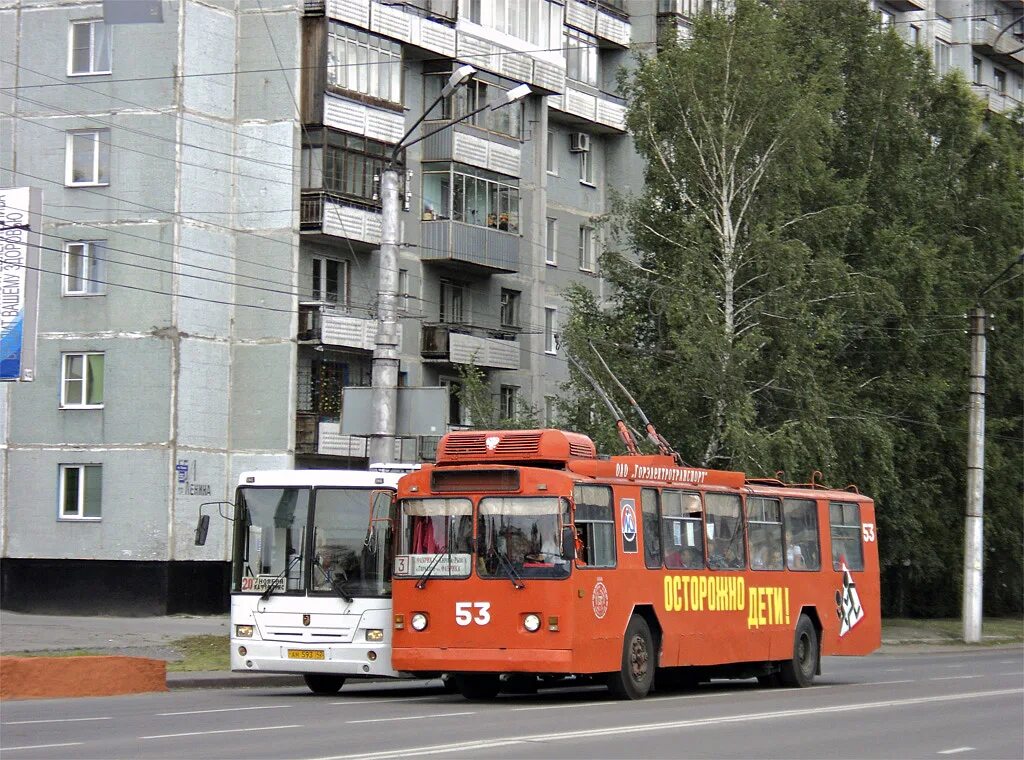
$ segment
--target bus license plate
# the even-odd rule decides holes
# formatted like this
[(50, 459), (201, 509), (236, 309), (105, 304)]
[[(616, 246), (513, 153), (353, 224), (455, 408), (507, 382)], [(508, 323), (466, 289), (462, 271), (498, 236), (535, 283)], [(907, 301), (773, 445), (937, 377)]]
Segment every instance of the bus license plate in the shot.
[(319, 660), (325, 660), (325, 654), (323, 650), (288, 649), (288, 659)]

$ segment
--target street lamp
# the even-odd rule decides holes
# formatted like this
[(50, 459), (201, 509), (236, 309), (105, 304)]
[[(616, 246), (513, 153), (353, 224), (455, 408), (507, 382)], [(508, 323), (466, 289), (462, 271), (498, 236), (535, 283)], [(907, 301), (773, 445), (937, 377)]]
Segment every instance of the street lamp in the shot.
[(402, 150), (485, 110), (495, 110), (519, 101), (531, 93), (530, 86), (523, 84), (509, 90), (501, 101), (493, 104), (486, 104), (413, 140), (407, 141), (411, 134), (440, 102), (476, 74), (476, 69), (469, 65), (463, 65), (454, 71), (438, 96), (397, 142), (382, 173), (381, 181), (382, 229), (379, 263), (378, 308), (376, 341), (372, 359), (372, 430), (368, 453), (369, 463), (386, 462), (393, 458), (394, 440), (397, 428), (397, 386), (399, 362), (398, 357), (397, 312), (399, 204), (397, 158)]

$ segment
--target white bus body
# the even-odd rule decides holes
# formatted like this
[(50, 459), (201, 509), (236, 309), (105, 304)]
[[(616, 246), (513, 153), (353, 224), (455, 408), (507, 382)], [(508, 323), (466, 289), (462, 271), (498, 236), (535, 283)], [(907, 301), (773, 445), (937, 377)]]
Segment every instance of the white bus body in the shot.
[(310, 689), (318, 693), (336, 693), (347, 677), (401, 677), (391, 666), (392, 601), (391, 596), (391, 497), (400, 476), (413, 467), (397, 465), (362, 471), (332, 470), (269, 470), (242, 473), (235, 498), (232, 548), (230, 638), (232, 672), (301, 673)]

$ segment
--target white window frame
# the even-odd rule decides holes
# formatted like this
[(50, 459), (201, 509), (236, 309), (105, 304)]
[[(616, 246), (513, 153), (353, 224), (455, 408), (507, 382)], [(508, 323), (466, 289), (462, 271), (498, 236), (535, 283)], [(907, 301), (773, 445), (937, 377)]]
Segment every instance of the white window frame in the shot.
[(594, 228), (588, 225), (580, 225), (578, 239), (578, 263), (580, 271), (593, 273), (596, 269), (595, 250), (595, 241)]
[(556, 396), (544, 396), (544, 423), (545, 427), (555, 427), (557, 424)]
[(544, 353), (551, 355), (557, 355), (557, 308), (551, 307), (545, 307), (544, 312)]
[(545, 264), (551, 266), (557, 266), (557, 244), (558, 222), (557, 218), (546, 217), (545, 242)]
[(549, 129), (547, 133), (546, 158), (546, 171), (548, 175), (555, 176), (559, 176), (558, 155), (556, 148), (556, 139), (557, 131)]
[[(319, 295), (318, 302), (333, 304), (338, 307), (347, 308), (350, 304), (350, 264), (348, 260), (314, 255), (311, 266), (311, 287), (310, 291), (311, 297)], [(338, 265), (338, 296), (336, 301), (331, 301), (326, 298), (327, 268), (329, 263)], [(320, 271), (319, 282), (317, 282), (316, 270), (318, 263)]]
[[(58, 505), (58, 520), (79, 521), (100, 521), (102, 517), (102, 465), (93, 463), (59, 464)], [(87, 470), (94, 470), (94, 474), (98, 475), (100, 480), (100, 502), (97, 509), (101, 514), (91, 515), (85, 515), (85, 502)], [(77, 470), (79, 474), (78, 479), (77, 508), (75, 513), (69, 513), (65, 512), (67, 480), (67, 472)]]
[[(108, 75), (112, 73), (112, 40), (111, 27), (105, 24), (102, 19), (85, 19), (81, 20), (72, 20), (69, 26), (67, 56), (67, 76), (87, 76)], [(74, 40), (76, 27), (90, 25), (89, 38), (89, 71), (74, 71)], [(97, 64), (97, 29), (102, 29), (102, 33), (107, 38), (101, 42), (106, 45), (107, 57), (107, 69), (94, 68)]]
[(405, 269), (399, 269), (398, 276), (398, 310), (402, 312), (408, 312), (410, 299), (409, 281), (409, 270)]
[(998, 93), (1004, 95), (1008, 94), (1008, 82), (1007, 84), (1008, 75), (1006, 71), (998, 67), (993, 67), (993, 89)]
[[(103, 281), (105, 274), (105, 259), (102, 253), (104, 246), (103, 241), (70, 241), (65, 243), (62, 261), (62, 295), (76, 297), (85, 296), (105, 296), (105, 285)], [(78, 287), (72, 287), (75, 276), (71, 274), (71, 263), (73, 255), (82, 259)]]
[[(110, 163), (110, 130), (105, 128), (72, 130), (66, 132), (65, 161), (65, 185), (69, 187), (100, 186), (109, 186)], [(92, 134), (92, 173), (90, 179), (82, 181), (75, 181), (73, 176), (74, 168), (74, 146), (76, 137), (82, 137)], [(101, 178), (102, 160), (105, 156), (107, 165), (105, 172), (107, 178)]]
[(512, 420), (516, 418), (516, 410), (518, 402), (520, 386), (504, 385), (500, 385), (500, 405), (499, 414), (501, 418)]
[(521, 291), (511, 290), (513, 289), (502, 288), (500, 294), (500, 300), (499, 321), (501, 328), (510, 327), (518, 328), (520, 325)]
[[(60, 409), (101, 409), (105, 406), (103, 401), (91, 404), (86, 402), (89, 397), (89, 372), (88, 368), (90, 356), (99, 356), (104, 357), (104, 363), (103, 370), (105, 375), (105, 352), (70, 352), (61, 354), (60, 395)], [(70, 361), (75, 357), (82, 358), (82, 379), (70, 379), (67, 374)], [(78, 401), (68, 399), (68, 382), (81, 383), (81, 390), (78, 396)], [(105, 377), (104, 378), (104, 394), (105, 392)]]
[(592, 151), (579, 151), (577, 155), (579, 156), (579, 179), (580, 183), (591, 187), (596, 187), (594, 181), (593, 168)]
[(951, 66), (951, 44), (947, 41), (936, 38), (934, 42), (933, 51), (933, 60), (937, 76), (941, 77), (946, 75), (949, 71)]

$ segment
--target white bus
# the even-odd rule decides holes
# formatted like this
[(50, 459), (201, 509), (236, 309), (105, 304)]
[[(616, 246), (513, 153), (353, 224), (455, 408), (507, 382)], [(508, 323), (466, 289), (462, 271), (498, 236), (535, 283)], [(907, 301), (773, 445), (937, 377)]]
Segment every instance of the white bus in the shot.
[[(326, 470), (271, 470), (242, 473), (234, 502), (231, 578), (230, 649), (232, 672), (300, 673), (311, 691), (318, 694), (335, 694), (349, 677), (401, 677), (391, 666), (392, 499), (398, 479), (414, 465), (375, 465), (368, 471)], [(206, 538), (203, 519), (196, 541)]]

